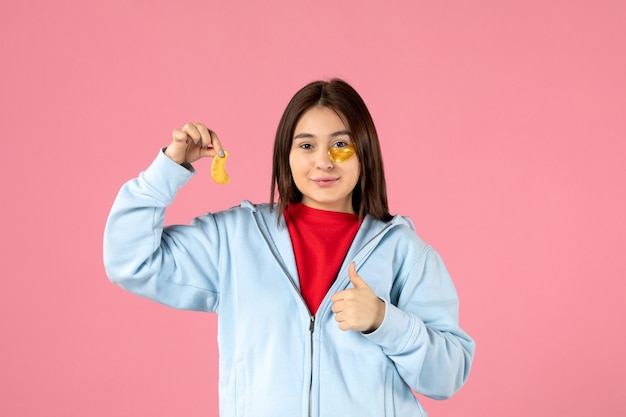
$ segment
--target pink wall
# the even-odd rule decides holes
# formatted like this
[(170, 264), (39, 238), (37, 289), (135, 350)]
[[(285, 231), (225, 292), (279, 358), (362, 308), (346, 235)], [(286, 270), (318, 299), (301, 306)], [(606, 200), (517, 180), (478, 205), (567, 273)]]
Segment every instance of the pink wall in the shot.
[(188, 222), (193, 215), (233, 205), (245, 198), (261, 203), (268, 198), (272, 136), (282, 109), (295, 90), (312, 79), (340, 75), (362, 93), (379, 128), (387, 170), (392, 211), (412, 216), (422, 236), (442, 253), (460, 291), (462, 324), (477, 339), (477, 355), (469, 382), (451, 401), (424, 401), (432, 416), (616, 416), (626, 414), (625, 350), (626, 240), (626, 139), (626, 3), (622, 1), (397, 1), (381, 6), (362, 1), (109, 1), (105, 2), (4, 0), (0, 5), (0, 96), (2, 216), (0, 279), (0, 416), (217, 416), (215, 318), (210, 315), (170, 310), (121, 291), (106, 280), (101, 261), (101, 231), (118, 186), (144, 168), (169, 140), (171, 130), (189, 121), (203, 121), (216, 129), (230, 153), (231, 184), (223, 188), (211, 182), (206, 161), (198, 166), (200, 174), (183, 190), (168, 215), (171, 222)]

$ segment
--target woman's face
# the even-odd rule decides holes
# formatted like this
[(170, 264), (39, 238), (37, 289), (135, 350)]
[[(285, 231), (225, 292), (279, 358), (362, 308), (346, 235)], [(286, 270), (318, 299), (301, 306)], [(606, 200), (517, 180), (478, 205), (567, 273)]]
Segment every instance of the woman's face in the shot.
[(302, 115), (295, 128), (289, 160), (291, 172), (296, 186), (303, 196), (302, 203), (307, 206), (318, 209), (348, 213), (354, 213), (352, 205), (352, 193), (358, 181), (360, 173), (360, 164), (356, 154), (343, 162), (332, 162), (327, 151), (331, 148), (341, 148), (351, 144), (349, 129), (335, 111), (326, 107), (316, 106), (308, 110)]

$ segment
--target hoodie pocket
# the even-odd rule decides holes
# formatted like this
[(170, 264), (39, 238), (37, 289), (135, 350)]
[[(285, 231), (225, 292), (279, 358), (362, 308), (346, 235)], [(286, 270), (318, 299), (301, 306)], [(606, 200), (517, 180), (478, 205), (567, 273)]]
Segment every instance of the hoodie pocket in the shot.
[(395, 365), (391, 364), (387, 366), (384, 378), (384, 405), (385, 417), (401, 417), (411, 415), (417, 415), (421, 417), (427, 417), (427, 414), (419, 402), (416, 396), (406, 384), (398, 373)]
[(395, 367), (388, 365), (385, 372), (384, 381), (384, 403), (385, 417), (396, 417), (394, 395), (394, 381)]

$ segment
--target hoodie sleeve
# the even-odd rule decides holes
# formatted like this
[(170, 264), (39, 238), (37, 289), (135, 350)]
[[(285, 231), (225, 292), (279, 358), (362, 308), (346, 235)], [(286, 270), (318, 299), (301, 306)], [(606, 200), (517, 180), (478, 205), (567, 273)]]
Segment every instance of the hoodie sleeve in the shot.
[(384, 299), (386, 306), (384, 321), (376, 331), (365, 335), (371, 341), (379, 345), (385, 353), (395, 364), (398, 371), (406, 383), (416, 392), (435, 399), (445, 399), (450, 397), (463, 386), (468, 377), (475, 350), (475, 342), (458, 325), (458, 297), (452, 281), (440, 256), (430, 246), (424, 246), (415, 263), (408, 266), (408, 271), (400, 281), (396, 304)]
[(131, 292), (174, 308), (202, 311), (214, 311), (217, 307), (217, 282), (219, 259), (219, 232), (213, 216), (207, 215), (196, 219), (188, 226), (173, 226), (163, 227), (166, 207), (171, 204), (179, 188), (186, 184), (195, 173), (191, 165), (183, 167), (170, 160), (161, 150), (154, 162), (136, 178), (123, 185), (114, 202), (105, 227), (103, 246), (104, 267), (110, 280)]

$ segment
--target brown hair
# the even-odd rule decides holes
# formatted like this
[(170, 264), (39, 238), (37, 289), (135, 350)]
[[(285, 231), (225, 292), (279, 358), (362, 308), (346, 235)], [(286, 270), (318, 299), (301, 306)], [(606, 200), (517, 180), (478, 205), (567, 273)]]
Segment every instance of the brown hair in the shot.
[(348, 125), (356, 150), (360, 165), (360, 176), (352, 195), (353, 210), (362, 217), (368, 215), (383, 221), (388, 221), (392, 217), (389, 213), (382, 157), (378, 138), (372, 118), (362, 98), (349, 84), (339, 78), (328, 81), (317, 81), (309, 83), (297, 92), (289, 102), (282, 116), (277, 129), (274, 146), (270, 207), (273, 208), (275, 194), (278, 190), (278, 214), (279, 219), (288, 204), (300, 202), (303, 196), (296, 186), (290, 170), (289, 159), (295, 128), (302, 114), (314, 106), (322, 106), (334, 110)]

